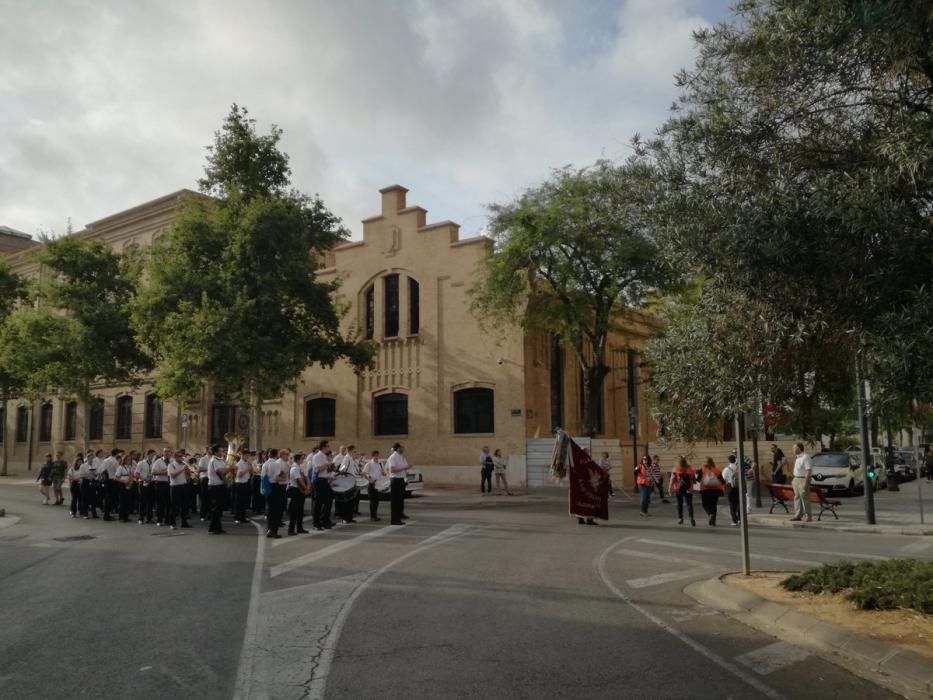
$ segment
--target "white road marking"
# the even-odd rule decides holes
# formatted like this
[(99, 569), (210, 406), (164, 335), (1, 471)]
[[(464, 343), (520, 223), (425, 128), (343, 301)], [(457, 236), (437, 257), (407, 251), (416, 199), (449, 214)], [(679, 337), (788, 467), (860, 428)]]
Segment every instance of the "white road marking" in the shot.
[(642, 578), (630, 579), (625, 581), (626, 585), (632, 588), (637, 589), (645, 588), (704, 575), (709, 576), (713, 570), (710, 566), (659, 574)]
[(670, 608), (665, 611), (677, 622), (684, 622), (696, 618), (714, 616), (720, 613), (716, 610), (707, 608), (698, 605), (688, 608)]
[(326, 535), (328, 531), (321, 531), (313, 530), (308, 533), (295, 536), (286, 536), (281, 539), (273, 540), (272, 547), (276, 548), (287, 544), (306, 540), (313, 537)]
[(708, 564), (694, 560), (675, 557), (628, 549), (617, 549), (614, 553), (628, 557), (635, 557), (676, 564), (687, 564), (693, 566), (697, 566), (701, 567), (708, 566)]
[(257, 641), (259, 634), (259, 601), (265, 552), (264, 543), (266, 539), (262, 533), (262, 526), (255, 522), (251, 521), (257, 531), (257, 550), (252, 579), (246, 627), (233, 696), (233, 700), (249, 700), (248, 684), (255, 672), (257, 657)]
[(632, 600), (628, 595), (610, 580), (605, 570), (606, 561), (609, 553), (620, 544), (630, 538), (626, 539), (609, 546), (594, 559), (594, 568), (608, 589), (628, 605), (657, 626), (670, 634), (710, 661), (730, 673), (757, 690), (772, 700), (788, 700), (785, 696), (760, 681), (731, 662), (725, 659), (652, 613), (648, 609)]
[(912, 543), (899, 548), (898, 552), (904, 554), (919, 554), (924, 552), (933, 546), (933, 538), (928, 537), (923, 540)]
[(386, 535), (395, 530), (391, 525), (382, 528), (371, 530), (348, 540), (342, 540), (322, 549), (296, 558), (270, 568), (270, 578), (275, 578), (283, 574), (350, 548), (369, 540)]
[(760, 675), (764, 676), (797, 662), (806, 660), (812, 655), (805, 650), (782, 641), (779, 641), (737, 657), (735, 660), (751, 669)]
[(890, 559), (890, 557), (877, 555), (849, 553), (836, 551), (837, 552), (812, 550), (802, 550), (803, 552), (830, 556), (842, 559), (846, 559), (850, 558), (881, 561), (886, 561)]
[[(729, 556), (741, 556), (741, 553), (733, 550), (719, 549), (668, 541), (652, 539), (638, 539), (637, 541), (641, 543), (686, 550), (707, 552)], [(752, 553), (751, 557), (756, 559), (807, 566), (820, 566), (821, 562)]]
[(660, 540), (648, 539), (638, 539), (638, 542), (646, 544), (657, 545), (693, 551), (700, 551), (714, 553), (718, 553), (724, 550), (722, 550), (701, 546)]

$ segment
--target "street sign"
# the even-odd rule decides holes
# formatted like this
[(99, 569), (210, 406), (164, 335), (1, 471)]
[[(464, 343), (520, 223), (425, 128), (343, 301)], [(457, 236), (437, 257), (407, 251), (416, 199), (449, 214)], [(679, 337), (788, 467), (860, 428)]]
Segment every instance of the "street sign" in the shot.
[(188, 413), (181, 413), (181, 428), (188, 428), (189, 426), (190, 418)]

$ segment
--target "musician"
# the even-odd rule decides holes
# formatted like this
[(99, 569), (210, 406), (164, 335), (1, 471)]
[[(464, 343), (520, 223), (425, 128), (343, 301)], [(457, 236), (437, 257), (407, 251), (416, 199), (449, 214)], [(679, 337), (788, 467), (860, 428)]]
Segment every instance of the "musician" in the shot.
[[(343, 449), (344, 453), (339, 469), (340, 473), (354, 477), (354, 480), (362, 475), (358, 460), (359, 456), (355, 449), (355, 445), (350, 445)], [(346, 501), (341, 501), (335, 504), (336, 514), (343, 519), (344, 524), (350, 524), (355, 522), (354, 515), (358, 513), (358, 508), (361, 495), (358, 488), (356, 494), (352, 500)]]
[(227, 449), (221, 445), (216, 445), (211, 448), (211, 454), (207, 466), (210, 506), (210, 519), (208, 533), (214, 535), (227, 533), (221, 527), (221, 519), (227, 491), (223, 478), (235, 471), (235, 466), (227, 466), (221, 454)]
[(254, 471), (253, 465), (250, 459), (251, 453), (246, 450), (242, 450), (240, 459), (236, 465), (236, 471), (234, 481), (234, 521), (237, 523), (249, 523), (246, 513), (247, 506), (249, 505), (251, 494), (251, 482)]
[(295, 459), (289, 470), (288, 486), (287, 490), (289, 519), (288, 534), (293, 536), (299, 534), (307, 533), (303, 526), (304, 510), (305, 499), (310, 492), (309, 482), (302, 471), (301, 453), (295, 455)]
[(269, 458), (262, 467), (270, 483), (270, 493), (268, 497), (268, 508), (266, 537), (280, 539), (278, 531), (282, 521), (282, 517), (286, 503), (286, 486), (289, 474), (286, 462), (288, 455), (288, 450), (283, 450), (285, 458), (280, 457), (278, 450), (273, 448), (268, 453)]
[(131, 459), (129, 455), (126, 455), (115, 468), (113, 475), (113, 480), (115, 485), (118, 490), (118, 517), (119, 521), (125, 523), (129, 522), (130, 490), (131, 480), (130, 467)]
[(404, 513), (405, 491), (406, 478), (410, 465), (403, 455), (404, 449), (400, 443), (395, 443), (386, 464), (386, 468), (391, 478), (390, 496), (391, 504), (391, 512), (390, 525), (404, 525), (404, 520), (408, 518)]
[(66, 471), (66, 479), (68, 483), (71, 497), (70, 506), (71, 517), (76, 518), (81, 507), (81, 483), (80, 470), (84, 460), (82, 455), (78, 453), (72, 466)]
[(387, 474), (379, 459), (380, 454), (378, 450), (374, 450), (371, 455), (369, 460), (363, 469), (363, 474), (368, 482), (368, 491), (369, 505), (371, 521), (376, 522), (382, 520), (378, 517), (379, 493), (375, 484), (377, 480), (384, 478)]
[(170, 481), (171, 510), (169, 520), (171, 530), (175, 528), (176, 519), (181, 518), (181, 528), (191, 528), (188, 522), (189, 506), (189, 486), (188, 482), (189, 468), (184, 462), (183, 452), (179, 450), (174, 453), (173, 457), (167, 466), (167, 471)]
[(154, 501), (154, 487), (152, 483), (152, 469), (151, 464), (154, 459), (154, 451), (150, 450), (147, 454), (147, 456), (136, 463), (135, 472), (136, 480), (139, 491), (139, 507), (138, 524), (152, 524)]
[(262, 474), (261, 470), (262, 466), (266, 461), (266, 455), (264, 451), (260, 451), (251, 453), (253, 468), (253, 473), (251, 489), (251, 510), (254, 515), (264, 514), (266, 507), (266, 500), (261, 491), (261, 486)]
[[(118, 448), (113, 448), (109, 456), (101, 462), (97, 470), (97, 477), (99, 481), (103, 504), (103, 520), (112, 521), (111, 513), (117, 510), (118, 494), (117, 489), (121, 487), (115, 482), (113, 478), (120, 463), (123, 451)], [(97, 456), (101, 455), (102, 451), (98, 450)]]
[(328, 441), (322, 440), (319, 445), (319, 450), (312, 456), (312, 483), (314, 491), (313, 516), (313, 526), (317, 530), (331, 529), (334, 525), (330, 517), (333, 496), (330, 484), (333, 475), (329, 472), (332, 466), (331, 453)]
[(164, 459), (156, 454), (155, 450), (149, 450), (148, 454), (152, 456), (150, 463), (151, 465), (152, 482), (154, 487), (154, 496), (156, 515), (156, 524), (159, 528), (168, 522), (170, 510), (170, 486), (168, 472), (168, 467)]
[(202, 522), (207, 519), (210, 509), (210, 494), (208, 474), (208, 467), (212, 454), (212, 447), (208, 446), (198, 463), (199, 485), (199, 517)]
[(96, 507), (96, 471), (93, 466), (94, 454), (94, 450), (87, 450), (85, 461), (79, 466), (80, 490), (80, 509), (81, 516), (85, 519), (89, 519), (89, 511), (94, 519), (98, 518)]
[(93, 508), (95, 513), (92, 517), (97, 518), (96, 511), (97, 507), (106, 508), (105, 499), (106, 493), (104, 479), (102, 472), (104, 458), (104, 453), (102, 449), (98, 449), (93, 454), (91, 461), (91, 471), (93, 475), (94, 497), (94, 504)]

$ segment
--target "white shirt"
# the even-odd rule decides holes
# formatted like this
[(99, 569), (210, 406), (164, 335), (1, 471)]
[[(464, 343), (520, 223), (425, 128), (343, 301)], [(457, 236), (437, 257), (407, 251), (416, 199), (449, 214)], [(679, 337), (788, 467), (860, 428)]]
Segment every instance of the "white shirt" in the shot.
[(207, 478), (208, 465), (211, 458), (211, 454), (206, 454), (201, 457), (198, 464), (198, 468), (199, 478)]
[(73, 467), (69, 467), (66, 473), (66, 479), (69, 481), (75, 481), (80, 479), (79, 469), (72, 466)]
[(113, 478), (117, 481), (125, 485), (128, 483), (130, 476), (129, 469), (124, 465), (118, 464), (115, 469), (113, 473)]
[(92, 478), (90, 467), (89, 463), (85, 461), (81, 463), (77, 470), (77, 475), (79, 479), (87, 479)]
[(264, 466), (265, 471), (270, 484), (283, 484), (282, 476), (288, 476), (288, 468), (284, 460), (278, 458), (268, 460)]
[(319, 478), (323, 476), (324, 472), (326, 472), (330, 465), (330, 461), (325, 453), (320, 451), (313, 455), (312, 460), (312, 465), (314, 473)]
[(207, 469), (208, 482), (209, 486), (220, 486), (224, 485), (223, 477), (217, 473), (217, 470), (226, 468), (226, 464), (223, 460), (217, 457), (209, 457)]
[(101, 464), (98, 468), (98, 476), (100, 476), (106, 472), (108, 477), (112, 477), (116, 474), (116, 469), (119, 463), (115, 456), (110, 456), (101, 462)]
[(377, 459), (370, 459), (363, 469), (363, 475), (372, 480), (377, 480), (387, 475), (386, 474), (384, 467)]
[(179, 461), (172, 460), (168, 466), (168, 470), (171, 486), (187, 485), (187, 471), (185, 465)]
[(141, 460), (136, 464), (135, 471), (137, 480), (145, 482), (151, 477), (151, 466), (147, 460)]
[(303, 476), (301, 469), (297, 464), (290, 468), (289, 474), (288, 487), (291, 488), (297, 488), (299, 479)]
[(405, 478), (409, 468), (409, 464), (403, 455), (397, 452), (393, 451), (390, 455), (386, 463), (386, 470), (391, 478)]
[(237, 469), (235, 477), (235, 483), (246, 483), (249, 481), (252, 474), (252, 464), (242, 458), (236, 465)]
[(98, 457), (94, 457), (91, 462), (89, 467), (91, 472), (90, 477), (95, 478), (99, 477), (103, 463), (102, 459)]
[(341, 468), (341, 471), (349, 475), (356, 477), (361, 476), (361, 470), (358, 462), (349, 455), (344, 458)]
[(167, 465), (161, 457), (157, 457), (151, 464), (151, 472), (153, 476), (152, 479), (156, 482), (168, 482), (169, 479)]
[(803, 452), (797, 456), (793, 470), (793, 478), (805, 478), (812, 469), (812, 465), (810, 457), (807, 453)]

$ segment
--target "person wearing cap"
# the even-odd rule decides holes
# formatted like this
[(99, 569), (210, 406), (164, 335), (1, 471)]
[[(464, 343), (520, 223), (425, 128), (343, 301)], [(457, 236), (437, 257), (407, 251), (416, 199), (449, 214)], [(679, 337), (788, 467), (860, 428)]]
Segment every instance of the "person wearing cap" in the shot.
[(152, 480), (152, 463), (155, 457), (155, 451), (150, 449), (147, 453), (145, 457), (137, 462), (135, 468), (135, 476), (139, 491), (139, 503), (138, 524), (152, 524), (154, 507), (154, 488)]
[(391, 477), (390, 484), (390, 525), (404, 525), (404, 520), (408, 518), (404, 513), (405, 491), (406, 478), (410, 465), (404, 456), (404, 447), (399, 443), (395, 443), (392, 451), (386, 463), (386, 469)]

